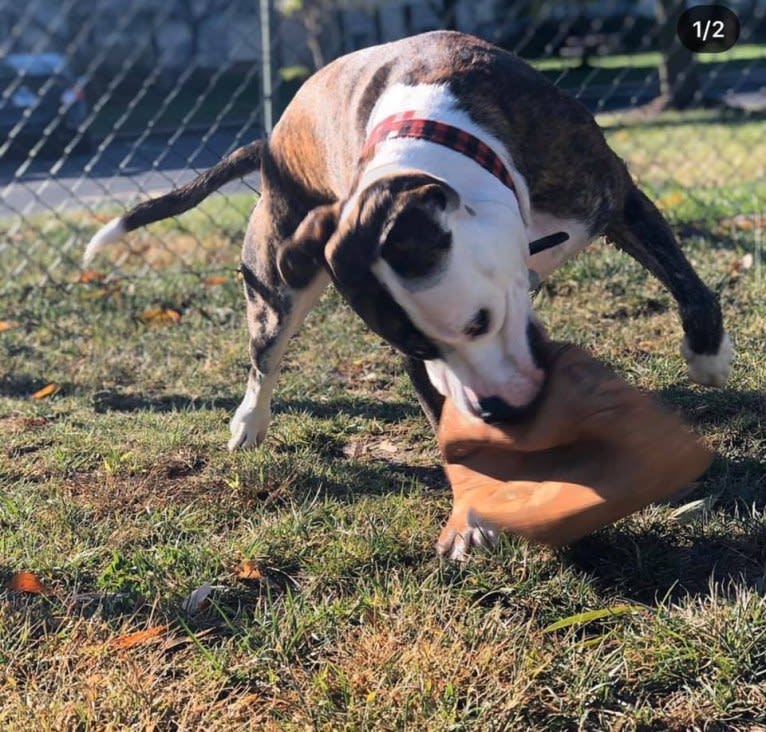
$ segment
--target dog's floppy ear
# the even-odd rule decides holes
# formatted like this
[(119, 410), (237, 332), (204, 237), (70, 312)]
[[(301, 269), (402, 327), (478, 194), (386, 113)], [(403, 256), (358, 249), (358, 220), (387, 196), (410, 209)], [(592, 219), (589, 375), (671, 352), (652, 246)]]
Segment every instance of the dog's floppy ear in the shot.
[(460, 195), (444, 181), (418, 171), (406, 171), (393, 176), (384, 178), (370, 185), (357, 197), (354, 208), (328, 242), (324, 252), (325, 258), (336, 282), (342, 285), (363, 277), (377, 257), (396, 223), (406, 212), (418, 208), (439, 211), (451, 211), (460, 205)]
[(431, 178), (401, 195), (398, 203), (400, 209), (413, 207), (413, 206), (436, 209), (443, 211), (452, 211), (460, 205), (460, 195), (444, 181)]
[(394, 209), (381, 235), (379, 255), (399, 277), (412, 280), (435, 275), (445, 267), (452, 244), (452, 235), (448, 223), (442, 214), (456, 210), (460, 204), (459, 194), (442, 181), (420, 186), (399, 196)]
[(305, 288), (315, 276), (324, 263), (324, 247), (337, 228), (341, 204), (338, 202), (317, 207), (307, 215), (298, 227), (291, 238), (279, 251), (277, 257), (277, 265), (280, 275), (285, 283), (295, 289)]

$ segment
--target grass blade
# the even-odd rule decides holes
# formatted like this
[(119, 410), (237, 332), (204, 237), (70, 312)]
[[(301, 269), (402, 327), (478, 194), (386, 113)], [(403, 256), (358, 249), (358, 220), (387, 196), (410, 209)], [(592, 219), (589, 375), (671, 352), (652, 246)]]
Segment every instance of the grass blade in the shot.
[(550, 633), (565, 628), (577, 625), (582, 625), (597, 620), (609, 617), (633, 614), (646, 610), (645, 606), (620, 604), (609, 607), (593, 610), (575, 614), (561, 619), (547, 626), (543, 630), (544, 633)]

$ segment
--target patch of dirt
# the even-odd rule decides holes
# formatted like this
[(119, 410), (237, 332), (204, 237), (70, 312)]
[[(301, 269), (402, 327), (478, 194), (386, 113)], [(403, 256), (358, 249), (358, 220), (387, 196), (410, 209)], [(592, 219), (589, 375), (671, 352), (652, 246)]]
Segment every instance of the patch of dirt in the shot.
[(650, 298), (632, 307), (621, 306), (609, 313), (604, 313), (601, 317), (606, 320), (622, 320), (643, 318), (665, 313), (669, 310), (668, 304), (654, 298)]
[(50, 422), (49, 418), (42, 416), (36, 416), (11, 415), (4, 417), (0, 417), (0, 434), (15, 434), (40, 429), (47, 426)]
[(182, 452), (161, 458), (145, 473), (135, 474), (112, 473), (103, 469), (76, 473), (65, 481), (64, 485), (74, 500), (81, 500), (99, 515), (103, 516), (133, 511), (141, 511), (152, 505), (165, 505), (169, 503), (188, 503), (201, 499), (219, 501), (231, 498), (232, 489), (219, 477), (206, 472), (207, 460), (194, 452)]

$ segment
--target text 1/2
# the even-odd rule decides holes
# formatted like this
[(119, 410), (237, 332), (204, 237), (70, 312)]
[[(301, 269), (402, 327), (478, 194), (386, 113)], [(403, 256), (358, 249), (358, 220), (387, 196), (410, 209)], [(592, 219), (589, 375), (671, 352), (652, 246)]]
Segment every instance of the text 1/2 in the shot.
[(677, 29), (678, 38), (685, 47), (696, 53), (718, 53), (728, 50), (734, 46), (739, 38), (740, 32), (740, 22), (738, 16), (730, 9), (722, 5), (700, 5), (688, 9), (682, 13), (678, 20)]

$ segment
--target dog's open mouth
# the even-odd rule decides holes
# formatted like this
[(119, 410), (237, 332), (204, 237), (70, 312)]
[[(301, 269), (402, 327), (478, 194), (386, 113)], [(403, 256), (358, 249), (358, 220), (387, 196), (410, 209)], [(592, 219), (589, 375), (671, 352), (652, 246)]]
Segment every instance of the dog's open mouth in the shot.
[(505, 388), (501, 394), (480, 395), (471, 387), (461, 382), (444, 361), (430, 361), (426, 363), (429, 377), (435, 387), (442, 395), (450, 398), (461, 411), (489, 422), (499, 422), (523, 419), (535, 409), (545, 379), (543, 370), (537, 373), (543, 377), (532, 378), (519, 374), (514, 377), (514, 388)]
[[(476, 377), (461, 379), (445, 360), (426, 361), (426, 365), (430, 380), (439, 392), (453, 401), (460, 411), (488, 422), (511, 422), (524, 420), (534, 413), (543, 392), (552, 355), (550, 345), (541, 327), (531, 321), (526, 331), (533, 363), (532, 368), (522, 369), (502, 367), (508, 369), (506, 378), (492, 386), (493, 382)], [(483, 387), (475, 387), (474, 383), (481, 384), (483, 380)]]

